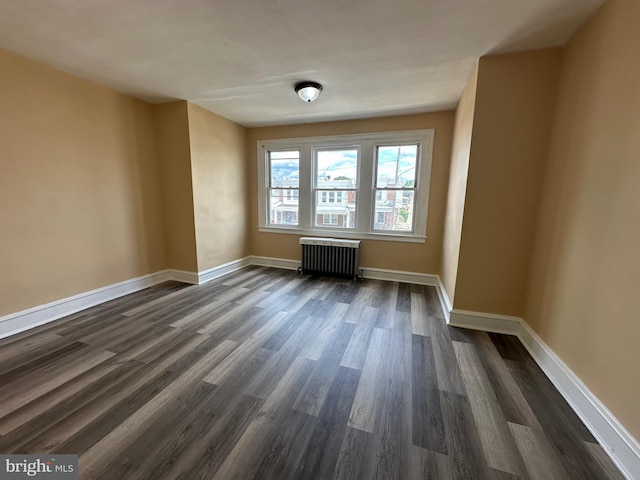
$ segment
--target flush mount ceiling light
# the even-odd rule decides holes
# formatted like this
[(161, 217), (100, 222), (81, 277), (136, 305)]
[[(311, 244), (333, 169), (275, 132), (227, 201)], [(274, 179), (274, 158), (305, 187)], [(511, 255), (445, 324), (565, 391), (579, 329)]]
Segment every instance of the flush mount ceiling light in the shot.
[(304, 101), (309, 103), (316, 100), (323, 88), (319, 83), (310, 81), (305, 81), (299, 83), (295, 85), (295, 91), (300, 98)]

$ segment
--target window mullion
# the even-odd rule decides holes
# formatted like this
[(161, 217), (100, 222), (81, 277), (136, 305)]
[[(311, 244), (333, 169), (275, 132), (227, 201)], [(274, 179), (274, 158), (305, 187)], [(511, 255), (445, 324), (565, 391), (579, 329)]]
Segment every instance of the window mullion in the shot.
[(313, 190), (312, 185), (313, 167), (312, 150), (311, 145), (305, 144), (300, 147), (300, 162), (299, 167), (300, 171), (299, 184), (299, 221), (300, 228), (306, 229), (310, 229), (312, 225), (311, 218), (311, 214), (313, 206)]
[(356, 230), (362, 232), (368, 232), (372, 230), (373, 222), (373, 209), (372, 207), (375, 203), (373, 189), (373, 180), (375, 157), (375, 147), (374, 142), (369, 141), (365, 141), (361, 143), (359, 171), (359, 177), (357, 199), (356, 226)]

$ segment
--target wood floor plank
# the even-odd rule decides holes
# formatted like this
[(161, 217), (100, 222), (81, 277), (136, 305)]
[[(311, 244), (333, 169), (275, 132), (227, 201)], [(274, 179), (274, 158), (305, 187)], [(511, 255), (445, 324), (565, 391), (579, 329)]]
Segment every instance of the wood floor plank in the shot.
[(411, 443), (411, 399), (410, 387), (408, 383), (398, 379), (386, 377), (386, 389), (385, 400), (382, 406), (379, 422), (375, 438), (375, 445), (376, 459), (372, 478), (380, 480), (403, 480), (409, 478)]
[(602, 467), (601, 463), (594, 457), (586, 446), (587, 442), (577, 440), (574, 434), (559, 430), (552, 431), (544, 431), (550, 443), (555, 450), (570, 478), (575, 479), (593, 480), (607, 478), (607, 474)]
[[(561, 431), (583, 441), (597, 442), (582, 423), (550, 381), (536, 365), (530, 364), (528, 360), (524, 362), (520, 360), (505, 360), (506, 364), (541, 426), (547, 432)], [(555, 408), (548, 408), (551, 404)]]
[(510, 422), (528, 426), (534, 428), (540, 429), (538, 421), (517, 384), (506, 365), (499, 354), (495, 346), (486, 333), (480, 331), (476, 339), (476, 343), (477, 351), (497, 399), (506, 418)]
[(136, 358), (140, 361), (142, 361), (142, 357), (160, 347), (170, 341), (180, 341), (181, 338), (185, 338), (192, 334), (186, 331), (170, 327), (164, 327), (152, 337), (141, 337), (138, 342), (130, 347), (118, 352), (117, 358), (124, 361)]
[(341, 446), (333, 477), (336, 480), (371, 479), (373, 474), (374, 461), (371, 453), (374, 449), (374, 443), (375, 439), (372, 433), (353, 428), (347, 428)]
[(284, 320), (287, 316), (286, 312), (281, 312), (244, 342), (236, 349), (205, 377), (202, 381), (218, 385), (223, 385), (233, 374), (238, 365), (244, 362), (259, 349), (264, 341), (279, 328)]
[(341, 362), (341, 366), (357, 369), (362, 369), (367, 351), (378, 313), (377, 309), (373, 307), (366, 307), (361, 310), (361, 314), (356, 317), (351, 317), (356, 326), (353, 332), (351, 339)]
[(161, 459), (149, 468), (142, 468), (138, 470), (141, 479), (155, 480), (161, 478), (210, 479), (216, 472), (257, 414), (262, 404), (262, 400), (244, 395), (231, 397), (220, 394), (208, 407), (205, 412), (198, 414), (192, 424), (184, 426), (191, 435), (186, 439), (182, 433), (177, 440), (174, 436), (163, 450), (159, 451), (153, 459)]
[(477, 480), (490, 479), (480, 440), (470, 407), (466, 397), (453, 393), (440, 391), (441, 405), (445, 424), (448, 456), (450, 460), (450, 466), (451, 478)]
[(233, 305), (234, 304), (227, 304), (214, 299), (209, 303), (185, 316), (172, 322), (169, 326), (174, 327), (184, 327), (196, 323), (200, 325), (200, 322), (214, 315), (218, 312)]
[(263, 364), (256, 368), (256, 373), (244, 391), (246, 394), (261, 398), (267, 398), (272, 392), (281, 378), (282, 378), (300, 355), (300, 352), (306, 342), (312, 341), (315, 332), (320, 326), (320, 320), (313, 317), (308, 317), (302, 320), (302, 326), (295, 333), (285, 344), (279, 352), (276, 352), (267, 360)]
[(389, 356), (387, 360), (388, 374), (391, 378), (395, 378), (406, 382), (410, 381), (412, 373), (412, 352), (411, 348), (412, 342), (412, 336), (407, 329), (392, 329), (390, 333), (390, 339)]
[[(100, 472), (113, 456), (121, 452), (139, 436), (139, 431), (167, 413), (173, 406), (181, 403), (181, 398), (188, 398), (188, 387), (197, 383), (216, 365), (226, 358), (237, 346), (236, 342), (224, 341), (200, 359), (191, 367), (141, 408), (82, 455), (83, 471), (85, 478), (100, 478)], [(124, 443), (122, 439), (127, 439), (128, 443)]]
[[(114, 375), (109, 374), (55, 406), (43, 421), (41, 413), (15, 432), (3, 439), (11, 441), (17, 451), (30, 452), (39, 452), (52, 451), (62, 444), (69, 444), (68, 451), (79, 453), (84, 450), (78, 446), (88, 448), (118, 423), (120, 418), (114, 408), (125, 403), (124, 413), (126, 418), (130, 409), (135, 410), (138, 400), (143, 404), (161, 388), (172, 381), (182, 370), (184, 365), (190, 365), (193, 358), (197, 358), (206, 343), (207, 338), (198, 336), (183, 344), (165, 356), (158, 363), (148, 364), (141, 364), (135, 361), (124, 362), (122, 374)], [(101, 417), (108, 418), (109, 422), (100, 421)], [(95, 401), (96, 396), (103, 401)], [(94, 423), (99, 422), (100, 429)]]
[[(349, 308), (348, 304), (340, 303), (334, 303), (327, 314), (327, 320), (321, 330), (315, 338), (313, 342), (308, 342), (301, 351), (301, 356), (311, 360), (319, 360), (321, 355), (332, 341), (339, 330), (340, 330), (343, 323), (343, 319)], [(350, 335), (354, 332), (352, 328)]]
[(219, 311), (215, 313), (214, 320), (205, 324), (198, 332), (205, 335), (215, 335), (217, 330), (229, 324), (235, 322), (237, 319), (244, 318), (249, 312), (255, 308), (251, 303), (242, 304), (234, 302), (230, 302), (223, 312)]
[(590, 442), (584, 442), (587, 449), (593, 456), (605, 473), (608, 480), (625, 480), (625, 478), (612, 461), (604, 450), (602, 446), (598, 444)]
[(562, 465), (553, 448), (549, 443), (541, 430), (513, 423), (509, 423), (510, 430), (524, 461), (527, 472), (531, 480), (565, 480), (569, 478), (568, 474)]
[(318, 362), (292, 407), (295, 410), (308, 415), (318, 417), (323, 406), (330, 387), (340, 368), (345, 368), (337, 365), (327, 367), (320, 362)]
[[(27, 408), (26, 413), (32, 413), (31, 421), (25, 422), (21, 419), (19, 427), (12, 430), (0, 439), (0, 446), (7, 449), (28, 452), (44, 452), (53, 451), (75, 431), (82, 427), (82, 421), (75, 421), (82, 416), (83, 411), (91, 410), (91, 404), (102, 395), (109, 393), (113, 386), (125, 383), (137, 374), (145, 366), (134, 361), (128, 361), (100, 377), (96, 381), (88, 383), (82, 382), (79, 387), (67, 397), (52, 405), (46, 403), (46, 395), (22, 408)], [(40, 405), (45, 408), (41, 411), (34, 408)], [(14, 418), (13, 414), (8, 417), (9, 423)], [(20, 414), (21, 409), (14, 414)]]
[(72, 340), (51, 332), (44, 332), (40, 335), (30, 336), (23, 341), (16, 341), (0, 348), (0, 375), (32, 361), (72, 342)]
[(176, 299), (183, 297), (196, 289), (197, 287), (193, 286), (178, 290), (145, 303), (137, 307), (122, 313), (125, 316), (135, 316), (146, 313), (160, 306), (160, 307), (171, 304)]
[(201, 408), (203, 403), (209, 402), (214, 397), (216, 386), (201, 382), (183, 402), (175, 402), (171, 408), (138, 436), (136, 441), (129, 444), (127, 448), (113, 460), (107, 463), (102, 470), (95, 475), (98, 478), (139, 478), (138, 472), (143, 472), (150, 469), (156, 461), (166, 439), (179, 435), (184, 423), (191, 420), (190, 415)]
[(440, 326), (434, 321), (431, 335), (434, 359), (439, 390), (446, 391), (460, 395), (465, 395), (466, 392), (456, 354), (450, 337), (445, 326)]
[(601, 479), (621, 480), (619, 472), (516, 337), (479, 332), (446, 326), (436, 287), (368, 279), (357, 282), (264, 267), (247, 267), (199, 286), (168, 282), (97, 306), (0, 341), (0, 450), (4, 453), (74, 453), (80, 456), (80, 479), (139, 479), (349, 479), (534, 480), (538, 478)]
[(386, 377), (380, 373), (384, 370), (384, 360), (388, 346), (386, 340), (387, 330), (374, 328), (356, 393), (348, 421), (350, 427), (371, 433), (375, 432), (376, 424), (379, 420), (380, 414), (385, 396)]
[(114, 355), (112, 352), (102, 351), (87, 347), (79, 350), (73, 355), (66, 356), (55, 364), (56, 375), (51, 375), (55, 367), (49, 366), (40, 370), (36, 376), (40, 381), (35, 383), (20, 379), (12, 382), (2, 389), (0, 396), (0, 419), (13, 411), (47, 393), (110, 358)]
[(395, 310), (410, 313), (411, 311), (411, 285), (406, 283), (399, 283), (397, 297), (396, 301)]
[(298, 478), (331, 478), (333, 472), (337, 463), (340, 452), (340, 445), (347, 429), (347, 422), (355, 395), (360, 375), (360, 371), (338, 366), (338, 370), (328, 391), (313, 432), (305, 454), (301, 462), (303, 467)]
[(280, 416), (270, 430), (267, 442), (268, 446), (265, 450), (261, 460), (258, 464), (253, 478), (278, 480), (282, 478), (300, 478), (303, 468), (302, 459), (311, 441), (317, 419), (299, 412), (292, 412)]
[(411, 355), (412, 373), (411, 381), (412, 395), (412, 438), (413, 444), (428, 450), (447, 455), (447, 450), (444, 420), (441, 407), (431, 339), (417, 335), (412, 335)]
[[(108, 360), (81, 374), (30, 402), (24, 403), (17, 409), (0, 419), (0, 438), (0, 445), (6, 440), (9, 433), (37, 417), (44, 415), (51, 419), (61, 419), (60, 408), (68, 399), (97, 381), (107, 378), (115, 369), (121, 369), (126, 372), (129, 367), (118, 362)], [(42, 419), (34, 423), (40, 426), (44, 425)], [(115, 374), (120, 376), (119, 372)]]
[[(276, 387), (266, 400), (255, 418), (249, 425), (234, 447), (229, 453), (213, 478), (218, 479), (241, 478), (252, 478), (260, 466), (265, 454), (271, 446), (271, 441), (278, 430), (283, 414), (289, 411), (313, 367), (312, 361), (306, 359), (298, 358), (278, 383)], [(306, 415), (299, 418), (311, 418)]]
[(426, 336), (430, 336), (431, 332), (429, 325), (429, 319), (427, 312), (426, 300), (424, 294), (418, 293), (410, 293), (410, 307), (411, 329), (411, 334)]
[(350, 336), (342, 332), (352, 332), (353, 327), (347, 324), (343, 324), (342, 331), (338, 330), (330, 345), (325, 348), (317, 362), (312, 373), (305, 384), (292, 408), (303, 413), (318, 417), (323, 410), (325, 402), (336, 377), (344, 368), (338, 364), (343, 355), (348, 345)]
[(438, 294), (437, 288), (434, 286), (424, 286), (424, 294), (426, 298), (427, 313), (430, 317), (444, 321), (444, 314), (441, 307), (441, 303)]
[(276, 331), (268, 337), (265, 340), (261, 347), (275, 351), (279, 351), (283, 346), (296, 332), (303, 324), (303, 318), (312, 316), (306, 312), (297, 312), (294, 314), (289, 314)]
[(411, 446), (411, 461), (409, 475), (409, 480), (431, 480), (450, 479), (454, 478), (451, 472), (449, 456), (443, 454), (431, 451), (415, 445)]
[(460, 366), (473, 416), (475, 420), (486, 462), (489, 467), (506, 472), (520, 475), (524, 473), (524, 466), (520, 454), (514, 447), (512, 438), (507, 423), (485, 371), (473, 345), (460, 342), (454, 342), (454, 347)]

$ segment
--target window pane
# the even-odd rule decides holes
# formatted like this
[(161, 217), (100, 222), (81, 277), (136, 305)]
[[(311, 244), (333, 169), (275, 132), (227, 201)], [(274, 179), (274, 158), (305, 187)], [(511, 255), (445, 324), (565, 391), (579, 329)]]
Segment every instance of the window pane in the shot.
[(379, 146), (377, 153), (376, 187), (384, 188), (387, 187), (394, 187), (398, 188), (415, 186), (418, 145), (400, 145), (398, 146)]
[(412, 231), (414, 207), (414, 190), (378, 190), (376, 193), (376, 200), (374, 216), (374, 230), (399, 231)]
[(272, 187), (288, 187), (299, 188), (299, 151), (288, 151), (286, 152), (269, 152), (270, 160), (270, 182)]
[(356, 191), (332, 191), (326, 192), (316, 191), (315, 220), (315, 226), (329, 225), (339, 228), (355, 228), (356, 200)]
[(298, 225), (299, 199), (299, 191), (292, 189), (272, 189), (269, 195), (269, 223), (275, 225)]
[(338, 215), (336, 214), (323, 214), (322, 216), (324, 225), (338, 225)]
[(357, 180), (358, 149), (346, 149), (344, 150), (320, 150), (317, 152), (316, 177), (316, 184), (317, 188), (355, 188)]

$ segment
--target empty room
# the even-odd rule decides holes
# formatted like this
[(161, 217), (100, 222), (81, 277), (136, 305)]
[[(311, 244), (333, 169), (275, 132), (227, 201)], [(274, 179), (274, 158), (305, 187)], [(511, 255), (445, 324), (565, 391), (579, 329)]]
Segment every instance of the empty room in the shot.
[(489, 479), (640, 479), (640, 357), (637, 346), (640, 335), (640, 3), (635, 0), (426, 0), (311, 2), (241, 0), (29, 1), (0, 0), (0, 479)]

